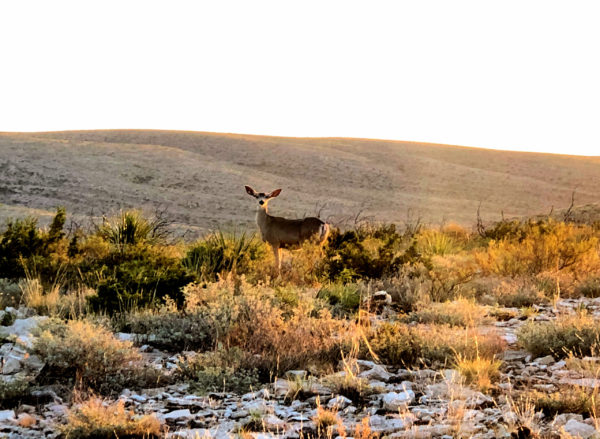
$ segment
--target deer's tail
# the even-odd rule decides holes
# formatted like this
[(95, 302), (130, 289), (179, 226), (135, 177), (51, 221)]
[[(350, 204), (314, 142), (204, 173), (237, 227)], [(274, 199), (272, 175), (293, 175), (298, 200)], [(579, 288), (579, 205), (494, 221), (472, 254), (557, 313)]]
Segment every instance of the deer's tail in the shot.
[(330, 232), (330, 225), (324, 222), (320, 227), (319, 230), (319, 241), (322, 245), (325, 242)]

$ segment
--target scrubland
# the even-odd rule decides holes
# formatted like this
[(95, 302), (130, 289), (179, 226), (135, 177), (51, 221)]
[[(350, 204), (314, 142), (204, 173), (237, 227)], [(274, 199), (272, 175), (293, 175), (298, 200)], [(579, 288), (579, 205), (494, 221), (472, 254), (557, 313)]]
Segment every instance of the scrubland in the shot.
[[(190, 419), (170, 418), (168, 407), (154, 405), (165, 399), (175, 408), (190, 407), (155, 395), (176, 388), (183, 399), (204, 398), (208, 405), (233, 397), (243, 413), (202, 421), (203, 435), (307, 437), (577, 437), (577, 432), (597, 427), (599, 355), (600, 263), (600, 222), (575, 223), (546, 217), (498, 222), (472, 230), (453, 224), (428, 228), (416, 222), (400, 227), (393, 224), (365, 222), (334, 230), (323, 249), (310, 243), (285, 254), (281, 275), (274, 271), (271, 251), (251, 233), (214, 232), (190, 243), (171, 237), (162, 219), (145, 216), (138, 211), (125, 211), (89, 229), (65, 229), (67, 212), (59, 207), (48, 227), (40, 228), (34, 218), (8, 220), (0, 236), (0, 295), (1, 323), (6, 328), (25, 316), (47, 316), (33, 330), (26, 354), (38, 357), (44, 367), (39, 374), (4, 374), (0, 386), (1, 409), (30, 414), (51, 433), (68, 437), (183, 437), (201, 424), (197, 409)], [(65, 406), (65, 414), (45, 421), (42, 396), (50, 390)], [(260, 397), (264, 400), (280, 396), (282, 406), (271, 411), (243, 405)], [(303, 421), (282, 415), (283, 406), (302, 408)], [(3, 345), (18, 345), (19, 341), (0, 331)], [(230, 425), (226, 434), (210, 429), (220, 423)], [(27, 425), (6, 428), (26, 434)]]

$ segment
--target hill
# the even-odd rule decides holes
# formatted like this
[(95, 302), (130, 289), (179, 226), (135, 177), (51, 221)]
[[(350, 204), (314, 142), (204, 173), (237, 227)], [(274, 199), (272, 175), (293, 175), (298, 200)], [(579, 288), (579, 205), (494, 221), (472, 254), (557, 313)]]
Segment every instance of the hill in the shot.
[(291, 138), (215, 133), (140, 130), (105, 130), (37, 133), (0, 133), (0, 216), (40, 215), (62, 204), (79, 219), (109, 214), (121, 208), (141, 207), (149, 211), (164, 209), (180, 230), (190, 230), (193, 235), (214, 228), (241, 228), (252, 225), (255, 205), (242, 188), (246, 183), (262, 191), (283, 187), (282, 195), (271, 205), (274, 213), (291, 217), (316, 214), (333, 222), (345, 221), (358, 214), (378, 220), (402, 223), (409, 216), (434, 224), (450, 220), (468, 226), (474, 225), (479, 202), (484, 220), (497, 220), (503, 212), (506, 217), (537, 214), (568, 206), (575, 187), (577, 204), (596, 203), (600, 197), (600, 157), (589, 157), (501, 151), (411, 142), (339, 138)]

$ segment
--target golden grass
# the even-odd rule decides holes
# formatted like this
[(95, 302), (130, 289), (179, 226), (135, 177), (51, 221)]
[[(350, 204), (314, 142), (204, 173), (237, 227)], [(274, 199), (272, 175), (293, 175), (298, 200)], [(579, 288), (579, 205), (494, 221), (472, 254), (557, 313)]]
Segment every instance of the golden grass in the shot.
[(94, 397), (75, 406), (77, 407), (69, 411), (66, 425), (59, 428), (66, 439), (101, 438), (117, 438), (122, 437), (146, 439), (161, 437), (162, 431), (161, 423), (154, 414), (139, 416), (125, 408), (124, 401), (110, 402)]

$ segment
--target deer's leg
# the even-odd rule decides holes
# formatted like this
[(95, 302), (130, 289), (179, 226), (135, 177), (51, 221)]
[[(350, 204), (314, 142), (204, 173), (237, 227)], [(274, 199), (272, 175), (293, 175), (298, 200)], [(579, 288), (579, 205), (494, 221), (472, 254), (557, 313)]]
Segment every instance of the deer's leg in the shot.
[(278, 270), (281, 271), (282, 259), (282, 249), (280, 246), (278, 249), (278, 259), (279, 263)]
[(275, 260), (275, 265), (278, 275), (280, 272), (280, 260), (279, 256), (280, 254), (280, 250), (279, 246), (273, 245), (272, 244), (272, 249), (274, 254)]

